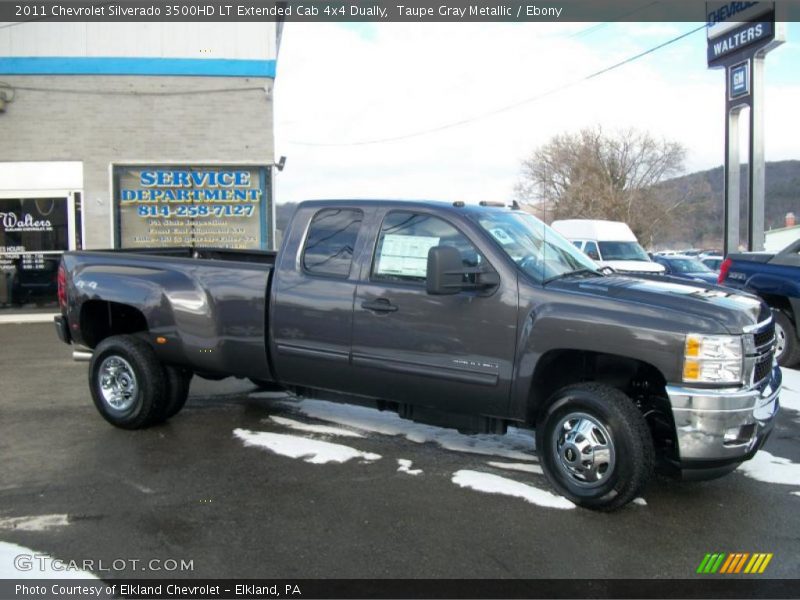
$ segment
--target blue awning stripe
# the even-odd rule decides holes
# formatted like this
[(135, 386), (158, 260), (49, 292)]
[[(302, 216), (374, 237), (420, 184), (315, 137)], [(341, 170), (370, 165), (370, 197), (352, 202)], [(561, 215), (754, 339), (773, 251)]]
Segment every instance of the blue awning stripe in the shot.
[(124, 75), (187, 76), (254, 77), (275, 78), (276, 60), (222, 59), (166, 58), (100, 57), (0, 57), (0, 74), (5, 75)]

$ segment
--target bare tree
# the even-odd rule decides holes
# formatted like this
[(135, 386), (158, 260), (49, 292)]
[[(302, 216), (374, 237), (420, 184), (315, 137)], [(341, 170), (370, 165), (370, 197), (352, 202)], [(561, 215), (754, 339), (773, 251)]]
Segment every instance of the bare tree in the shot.
[(663, 198), (664, 190), (659, 183), (682, 172), (685, 155), (685, 148), (677, 142), (656, 139), (648, 133), (631, 129), (610, 134), (605, 133), (600, 127), (581, 130), (578, 134), (564, 134), (556, 136), (523, 161), (520, 180), (516, 187), (517, 200), (529, 205), (538, 205), (545, 209), (547, 220), (564, 219), (604, 219), (627, 222), (643, 243), (652, 240), (658, 228), (666, 226), (671, 218), (671, 213), (686, 200)]

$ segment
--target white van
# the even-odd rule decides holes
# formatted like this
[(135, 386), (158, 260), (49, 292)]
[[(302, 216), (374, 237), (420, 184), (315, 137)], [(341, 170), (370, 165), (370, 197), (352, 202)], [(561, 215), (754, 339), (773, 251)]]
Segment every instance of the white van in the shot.
[(608, 266), (619, 272), (640, 273), (663, 273), (665, 270), (663, 266), (652, 261), (639, 243), (633, 232), (626, 223), (601, 220), (560, 220), (552, 222), (551, 227), (570, 241), (601, 266)]

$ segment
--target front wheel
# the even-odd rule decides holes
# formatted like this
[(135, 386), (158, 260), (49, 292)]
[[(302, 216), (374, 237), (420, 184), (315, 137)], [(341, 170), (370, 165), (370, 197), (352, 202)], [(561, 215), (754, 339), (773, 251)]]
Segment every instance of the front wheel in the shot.
[(126, 429), (138, 429), (147, 427), (162, 420), (167, 398), (167, 388), (163, 369), (153, 349), (145, 342), (133, 336), (127, 335), (107, 337), (95, 348), (89, 366), (89, 386), (95, 406), (102, 416), (111, 424)]
[(549, 482), (564, 496), (580, 506), (597, 510), (614, 510), (630, 502), (643, 490), (653, 471), (655, 459), (652, 437), (644, 419), (631, 400), (621, 391), (602, 384), (585, 383), (568, 386), (558, 391), (538, 421), (536, 433), (537, 452), (544, 472)]
[(787, 315), (782, 311), (774, 308), (772, 311), (774, 319), (776, 344), (775, 345), (775, 358), (779, 365), (789, 367), (793, 366), (800, 361), (800, 341), (798, 341), (794, 325)]

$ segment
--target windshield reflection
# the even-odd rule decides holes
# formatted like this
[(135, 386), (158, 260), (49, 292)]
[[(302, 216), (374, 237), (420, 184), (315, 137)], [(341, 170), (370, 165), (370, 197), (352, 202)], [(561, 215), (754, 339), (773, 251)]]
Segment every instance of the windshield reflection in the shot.
[(598, 265), (558, 233), (530, 214), (519, 212), (486, 211), (478, 213), (473, 217), (484, 230), (488, 232), (504, 251), (518, 266), (537, 282), (542, 283), (565, 276), (583, 274), (600, 275)]

